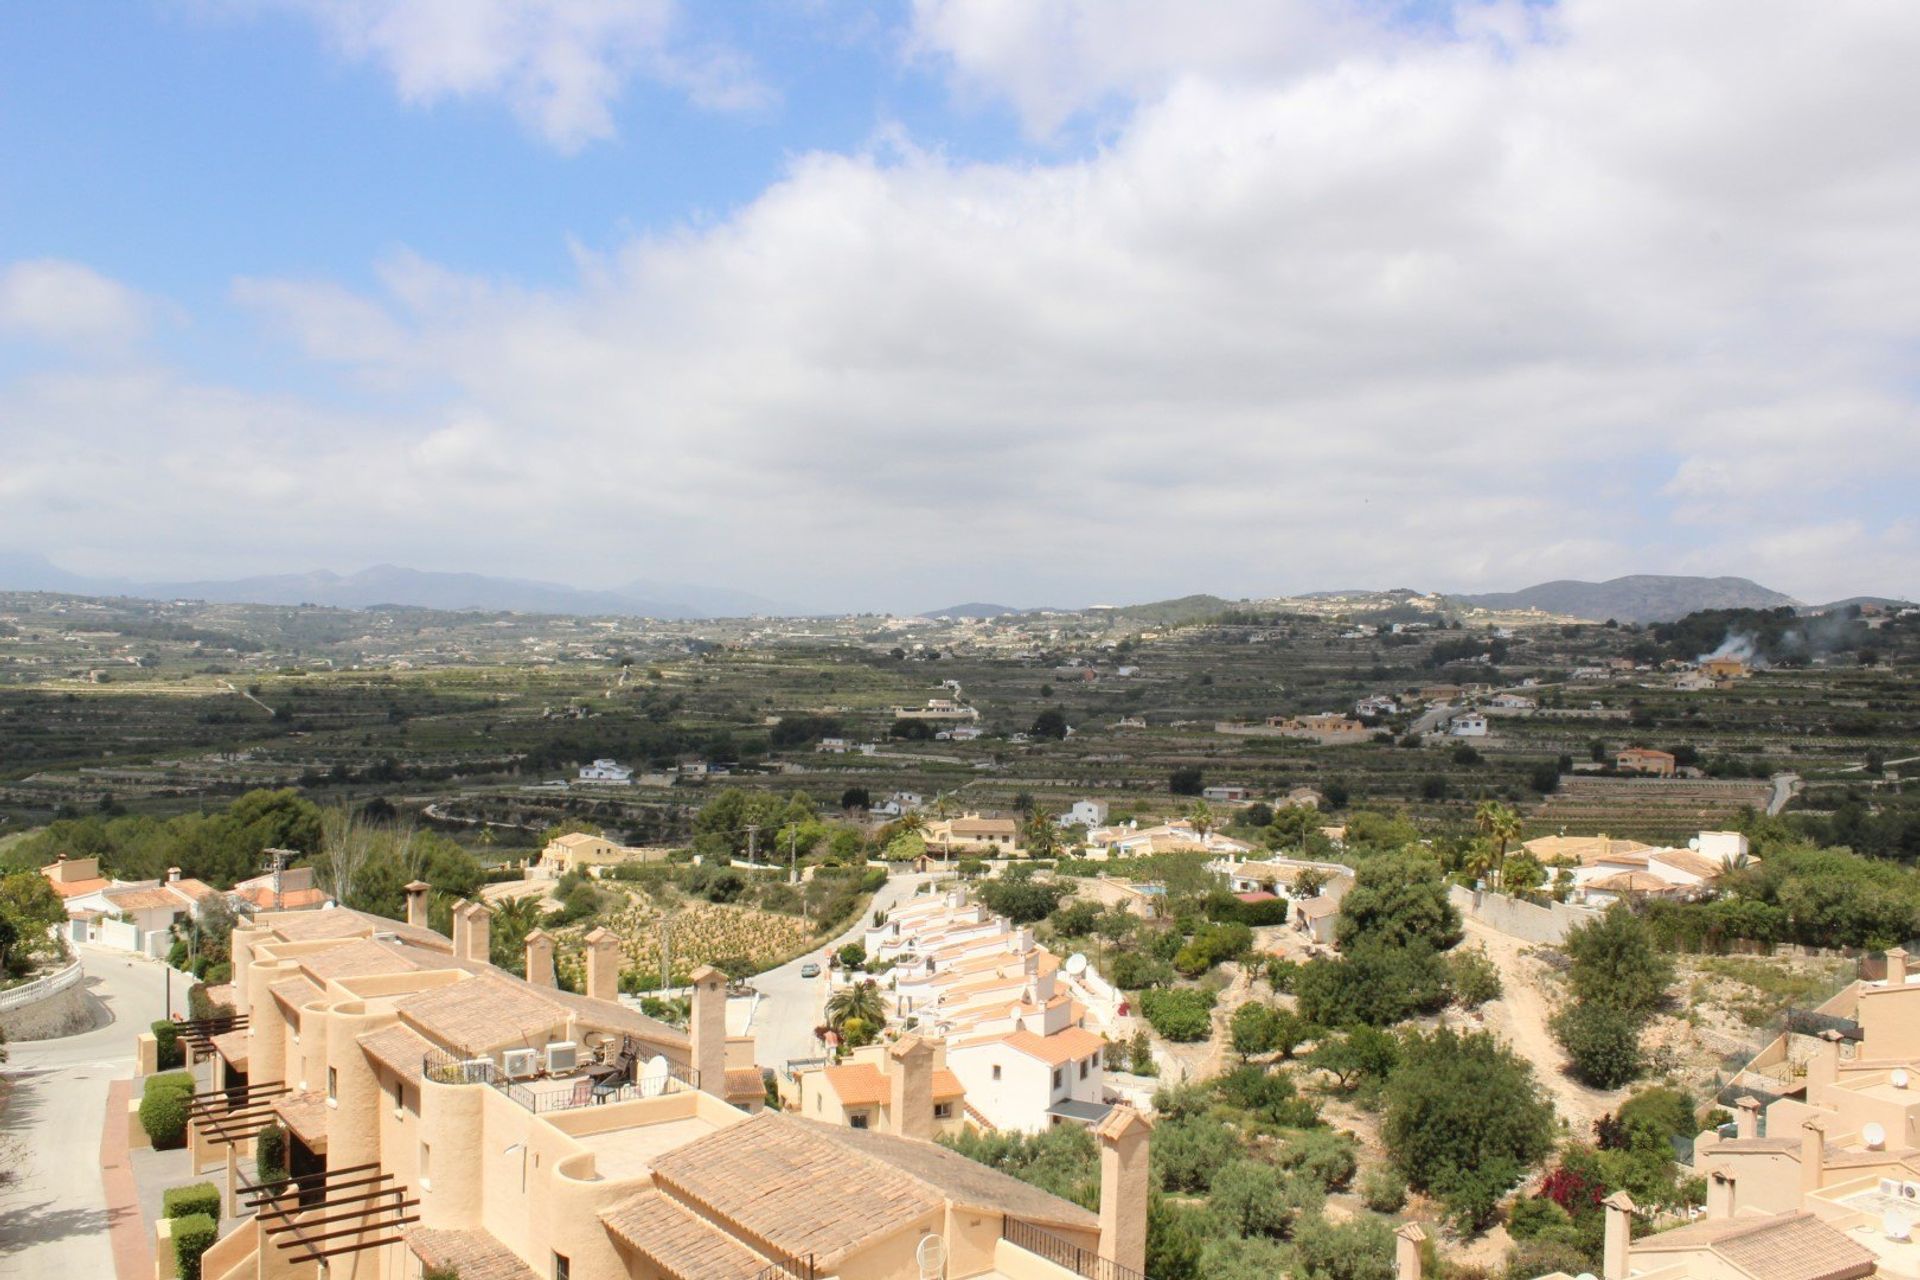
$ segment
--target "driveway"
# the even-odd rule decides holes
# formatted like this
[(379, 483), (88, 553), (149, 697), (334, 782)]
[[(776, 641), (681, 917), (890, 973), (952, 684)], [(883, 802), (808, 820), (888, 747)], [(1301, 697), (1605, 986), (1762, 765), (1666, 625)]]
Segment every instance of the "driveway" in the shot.
[[(747, 980), (762, 994), (750, 1029), (755, 1038), (756, 1065), (778, 1069), (791, 1059), (819, 1056), (821, 1049), (812, 1032), (823, 1021), (826, 986), (825, 956), (852, 941), (861, 941), (875, 911), (889, 911), (938, 877), (933, 873), (893, 876), (875, 895), (869, 907), (839, 937), (778, 968), (761, 973)], [(822, 975), (811, 980), (800, 977), (801, 966), (809, 962), (822, 964)]]
[[(10, 1043), (4, 1073), (11, 1092), (0, 1128), (18, 1177), (0, 1190), (0, 1273), (17, 1280), (114, 1276), (115, 1270), (100, 1153), (109, 1083), (134, 1075), (136, 1037), (165, 1014), (166, 968), (157, 962), (115, 951), (80, 947), (87, 989), (99, 1004), (95, 1029), (59, 1039)], [(173, 999), (184, 1008), (186, 983), (175, 975)]]

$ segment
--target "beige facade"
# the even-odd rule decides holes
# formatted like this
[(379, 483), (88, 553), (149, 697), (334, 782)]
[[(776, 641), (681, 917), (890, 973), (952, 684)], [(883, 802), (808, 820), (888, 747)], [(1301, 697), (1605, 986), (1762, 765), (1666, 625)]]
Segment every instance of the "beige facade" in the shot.
[[(516, 978), (486, 962), (490, 914), (476, 904), (457, 904), (453, 940), (424, 928), (426, 886), (414, 885), (407, 925), (343, 909), (261, 916), (234, 932), (234, 1001), (246, 1025), (219, 1038), (215, 1085), (253, 1090), (289, 1132), (289, 1170), (302, 1181), (230, 1231), (202, 1260), (206, 1280), (415, 1280), (426, 1266), (452, 1266), (464, 1277), (566, 1277), (570, 1280), (749, 1280), (773, 1274), (866, 1280), (918, 1277), (916, 1254), (938, 1249), (953, 1280), (1006, 1274), (1065, 1280), (1071, 1273), (1043, 1259), (1045, 1240), (1104, 1253), (1133, 1245), (1109, 1224), (1145, 1220), (1146, 1188), (1126, 1178), (1144, 1153), (1117, 1160), (1111, 1213), (1098, 1216), (929, 1143), (940, 1089), (935, 1047), (909, 1039), (882, 1052), (889, 1098), (878, 1110), (902, 1133), (858, 1130), (757, 1110), (763, 1095), (750, 1044), (724, 1034), (725, 980), (710, 968), (695, 973), (691, 1022), (686, 1032), (643, 1016), (617, 1001), (618, 967), (589, 964), (586, 995)], [(191, 1138), (200, 1169), (240, 1149), (199, 1121)], [(529, 938), (529, 972), (550, 973), (552, 938)], [(1144, 1139), (1137, 1123), (1113, 1141)]]
[(782, 1109), (825, 1124), (919, 1138), (953, 1135), (963, 1130), (968, 1119), (963, 1085), (947, 1066), (945, 1043), (910, 1035), (895, 1043), (863, 1046), (838, 1063), (823, 1061), (801, 1064), (779, 1079)]
[(538, 861), (530, 869), (530, 874), (543, 878), (557, 879), (574, 871), (590, 872), (594, 868), (635, 863), (657, 862), (667, 859), (671, 851), (665, 847), (624, 846), (604, 837), (582, 833), (571, 833), (555, 838), (545, 846)]

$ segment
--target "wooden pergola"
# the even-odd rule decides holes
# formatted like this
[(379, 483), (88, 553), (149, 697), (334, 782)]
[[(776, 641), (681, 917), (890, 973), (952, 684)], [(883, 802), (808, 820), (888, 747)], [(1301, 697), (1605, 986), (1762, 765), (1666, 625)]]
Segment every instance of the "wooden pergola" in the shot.
[[(393, 1182), (394, 1175), (373, 1162), (334, 1170), (326, 1170), (239, 1188), (247, 1206), (254, 1210), (261, 1234), (281, 1249), (290, 1251), (292, 1263), (307, 1263), (405, 1241), (401, 1228), (418, 1221), (419, 1198), (406, 1195), (406, 1188)], [(281, 1199), (290, 1191), (296, 1194), (291, 1203)]]
[(232, 1031), (248, 1029), (249, 1016), (245, 1014), (228, 1014), (199, 1019), (173, 1020), (171, 1024), (179, 1041), (188, 1051), (192, 1062), (200, 1062), (215, 1052), (212, 1041), (215, 1036)]
[(210, 1145), (229, 1146), (254, 1138), (264, 1129), (275, 1123), (274, 1102), (291, 1091), (283, 1082), (263, 1082), (234, 1088), (215, 1089), (194, 1093), (188, 1100), (188, 1122), (206, 1136)]

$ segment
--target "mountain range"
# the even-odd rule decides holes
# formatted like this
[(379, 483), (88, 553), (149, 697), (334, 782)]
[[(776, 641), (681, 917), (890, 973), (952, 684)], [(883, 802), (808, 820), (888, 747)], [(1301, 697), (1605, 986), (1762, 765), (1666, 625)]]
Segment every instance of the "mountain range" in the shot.
[(689, 584), (636, 580), (609, 590), (592, 590), (544, 581), (378, 565), (346, 575), (327, 570), (220, 580), (145, 583), (72, 574), (38, 555), (0, 554), (0, 589), (48, 591), (84, 595), (283, 605), (311, 604), (347, 608), (393, 605), (440, 609), (556, 614), (638, 616), (676, 620), (757, 615), (791, 615), (799, 611), (790, 606), (746, 593)]
[(1695, 611), (1707, 609), (1798, 607), (1801, 602), (1744, 578), (1643, 575), (1624, 576), (1597, 583), (1574, 580), (1556, 580), (1517, 591), (1451, 596), (1462, 604), (1496, 610), (1535, 609), (1582, 619), (1643, 623), (1671, 621)]

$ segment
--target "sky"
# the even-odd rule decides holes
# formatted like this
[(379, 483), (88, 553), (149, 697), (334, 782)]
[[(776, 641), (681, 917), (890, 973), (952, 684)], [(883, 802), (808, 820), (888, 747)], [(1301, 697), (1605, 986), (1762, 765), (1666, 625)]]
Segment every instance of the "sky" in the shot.
[(1909, 0), (1208, 0), (740, 0), (93, 0), (0, 6), (0, 546), (94, 576), (171, 581), (390, 563), (610, 586), (638, 578), (707, 583), (824, 609), (916, 608), (976, 599), (1032, 606), (1363, 587), (1472, 591), (1634, 572), (1739, 574), (1813, 602), (1859, 593), (1920, 595), (1920, 7)]

